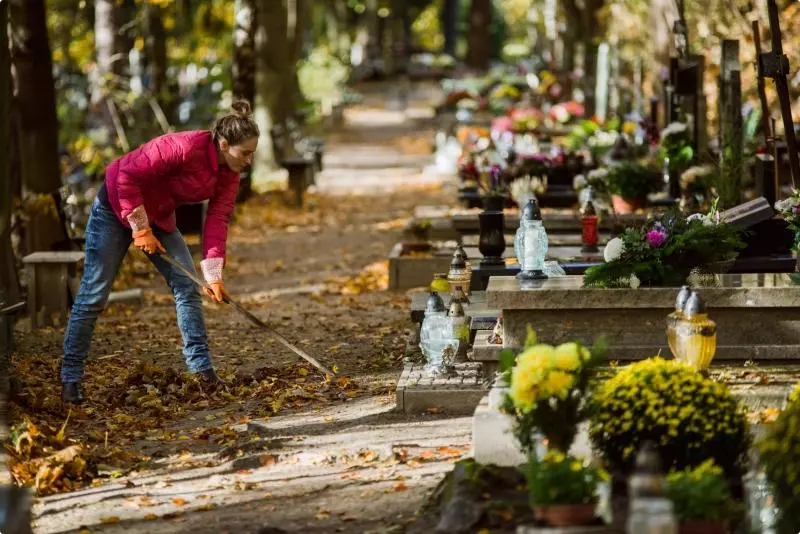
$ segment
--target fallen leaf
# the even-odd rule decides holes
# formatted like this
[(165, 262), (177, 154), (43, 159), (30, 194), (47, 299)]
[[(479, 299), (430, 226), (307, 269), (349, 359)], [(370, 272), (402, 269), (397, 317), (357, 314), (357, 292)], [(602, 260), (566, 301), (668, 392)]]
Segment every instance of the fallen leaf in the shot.
[(144, 520), (150, 521), (159, 519), (159, 516), (151, 513), (152, 514), (147, 514), (144, 516)]
[(120, 522), (120, 518), (117, 516), (108, 516), (104, 517), (101, 517), (100, 522), (103, 524), (115, 524)]
[(405, 483), (401, 482), (398, 482), (391, 487), (395, 491), (404, 491), (408, 489), (408, 487)]
[(173, 504), (175, 504), (177, 506), (183, 506), (188, 503), (187, 502), (185, 499), (178, 497), (172, 499)]
[(259, 457), (259, 462), (261, 466), (268, 466), (273, 465), (277, 462), (277, 458), (275, 455), (269, 454), (264, 454)]
[(322, 509), (316, 514), (315, 519), (318, 520), (322, 520), (329, 519), (330, 517), (330, 511), (325, 509)]

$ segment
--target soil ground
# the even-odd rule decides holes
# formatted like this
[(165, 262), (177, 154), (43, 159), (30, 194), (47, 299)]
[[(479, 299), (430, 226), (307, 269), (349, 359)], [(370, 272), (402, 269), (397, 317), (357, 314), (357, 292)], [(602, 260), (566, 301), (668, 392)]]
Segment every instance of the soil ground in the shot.
[[(232, 393), (208, 392), (179, 374), (185, 371), (171, 294), (144, 257), (131, 251), (116, 286), (145, 288), (144, 306), (111, 305), (98, 322), (86, 376), (87, 407), (65, 414), (59, 405), (57, 372), (64, 329), (30, 331), (23, 320), (17, 327), (16, 380), (12, 408), (15, 443), (21, 444), (11, 463), (35, 456), (45, 457), (70, 444), (80, 446), (91, 469), (70, 457), (61, 473), (39, 460), (26, 469), (42, 490), (34, 511), (36, 532), (255, 532), (270, 526), (289, 532), (381, 532), (410, 520), (427, 493), (469, 448), (470, 418), (447, 419), (440, 415), (409, 417), (394, 412), (394, 386), (402, 366), (408, 318), (404, 294), (378, 290), (386, 281), (385, 258), (416, 205), (442, 204), (455, 197), (443, 191), (441, 180), (422, 175), (421, 168), (430, 163), (434, 123), (425, 117), (433, 90), (423, 85), (414, 89), (406, 113), (386, 109), (385, 86), (365, 87), (365, 103), (348, 111), (346, 127), (328, 136), (326, 169), (303, 211), (290, 210), (279, 193), (257, 196), (239, 209), (230, 231), (226, 286), (246, 307), (344, 378), (328, 384), (308, 365), (226, 307), (206, 302), (206, 319), (214, 361), (234, 387)], [(27, 429), (32, 445), (18, 438)], [(127, 453), (136, 466), (118, 460)], [(62, 434), (55, 433), (69, 416)]]

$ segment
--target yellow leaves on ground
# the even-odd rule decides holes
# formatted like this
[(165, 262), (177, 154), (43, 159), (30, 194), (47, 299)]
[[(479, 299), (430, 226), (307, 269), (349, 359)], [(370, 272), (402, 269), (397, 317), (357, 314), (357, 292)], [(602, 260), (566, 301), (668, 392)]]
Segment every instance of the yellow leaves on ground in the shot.
[(328, 280), (326, 290), (330, 293), (344, 295), (358, 295), (366, 293), (384, 291), (388, 289), (389, 276), (388, 275), (388, 260), (375, 262), (366, 266), (362, 271), (353, 277), (344, 277), (332, 278)]
[[(344, 376), (331, 380), (316, 379), (316, 371), (307, 366), (293, 365), (282, 368), (262, 368), (242, 376), (221, 372), (228, 385), (228, 389), (209, 390), (196, 378), (171, 369), (147, 363), (115, 358), (104, 360), (101, 365), (90, 365), (87, 371), (91, 378), (89, 393), (91, 404), (64, 413), (59, 398), (60, 388), (51, 378), (58, 375), (58, 359), (39, 355), (18, 357), (14, 361), (14, 375), (25, 377), (24, 390), (12, 398), (11, 407), (18, 422), (12, 429), (12, 440), (9, 446), (9, 469), (17, 485), (34, 487), (38, 495), (47, 495), (99, 484), (103, 478), (117, 478), (148, 461), (150, 457), (137, 451), (140, 443), (156, 443), (175, 442), (175, 449), (185, 449), (189, 442), (203, 442), (225, 447), (234, 446), (242, 436), (231, 426), (237, 419), (218, 412), (232, 403), (253, 403), (263, 415), (272, 415), (284, 407), (299, 408), (314, 402), (324, 403), (354, 397), (360, 388), (351, 378)], [(190, 411), (201, 409), (212, 411), (194, 418), (215, 426), (168, 431), (170, 425), (186, 417)]]
[(117, 516), (105, 516), (107, 517), (102, 517), (100, 521), (101, 521), (102, 524), (116, 524), (120, 522), (120, 518)]

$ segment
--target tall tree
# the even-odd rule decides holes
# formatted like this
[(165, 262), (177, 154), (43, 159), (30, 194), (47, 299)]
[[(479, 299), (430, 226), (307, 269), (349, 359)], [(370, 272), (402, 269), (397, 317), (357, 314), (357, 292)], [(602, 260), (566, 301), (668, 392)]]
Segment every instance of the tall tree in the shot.
[[(238, 99), (245, 99), (253, 105), (255, 100), (256, 74), (255, 37), (257, 23), (257, 2), (253, 0), (236, 0), (235, 6), (234, 31), (234, 51), (232, 68), (233, 92), (234, 97)], [(240, 189), (239, 200), (244, 200), (251, 194), (252, 182), (251, 170), (248, 170), (242, 177)]]
[(11, 65), (8, 38), (8, 2), (0, 2), (0, 302), (10, 303), (19, 299), (19, 289), (15, 262), (11, 242), (11, 225), (12, 199), (14, 192), (10, 161), (11, 157), (11, 100), (12, 96), (11, 77)]
[(460, 0), (444, 0), (442, 12), (442, 18), (444, 37), (444, 53), (449, 55), (455, 58), (456, 52), (456, 45), (458, 34), (458, 25), (460, 6)]
[(603, 27), (599, 18), (600, 10), (604, 7), (605, 0), (585, 0), (580, 4), (575, 0), (564, 0), (562, 4), (568, 21), (568, 25), (572, 30), (572, 36), (579, 38), (583, 48), (583, 87), (586, 111), (590, 115), (594, 113), (594, 97), (596, 78), (597, 53), (600, 40), (603, 34)]
[[(61, 185), (58, 155), (58, 131), (52, 63), (46, 24), (44, 0), (9, 0), (9, 10), (12, 32), (11, 52), (14, 69), (14, 102), (17, 113), (17, 134), (23, 193), (27, 195), (45, 195), (54, 193)], [(66, 239), (65, 230), (51, 209), (40, 213), (31, 214), (26, 234), (28, 252), (50, 249), (53, 245)]]
[(156, 4), (148, 4), (146, 8), (147, 26), (147, 34), (146, 41), (151, 78), (151, 89), (157, 100), (164, 110), (168, 117), (172, 118), (171, 109), (172, 98), (168, 89), (167, 70), (168, 63), (167, 58), (166, 35), (163, 19), (163, 14), (161, 6)]
[(268, 174), (275, 166), (275, 160), (270, 133), (273, 126), (282, 123), (290, 111), (291, 100), (290, 93), (292, 81), (291, 79), (293, 67), (290, 63), (291, 51), (287, 43), (288, 27), (288, 0), (274, 0), (259, 4), (255, 37), (256, 64), (255, 117), (261, 130), (260, 149), (256, 153), (253, 169), (253, 180), (258, 183), (268, 179)]
[(470, 8), (469, 19), (468, 49), (465, 61), (466, 65), (471, 68), (484, 70), (489, 67), (492, 51), (491, 35), (490, 28), (492, 20), (492, 0), (472, 0)]

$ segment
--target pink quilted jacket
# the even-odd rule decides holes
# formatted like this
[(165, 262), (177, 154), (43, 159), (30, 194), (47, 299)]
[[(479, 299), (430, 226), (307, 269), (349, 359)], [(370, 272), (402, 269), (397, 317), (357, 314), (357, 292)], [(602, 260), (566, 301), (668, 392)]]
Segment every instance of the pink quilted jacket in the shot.
[(128, 216), (140, 206), (144, 206), (148, 222), (168, 232), (176, 230), (175, 210), (178, 205), (210, 200), (203, 235), (203, 257), (224, 259), (229, 219), (233, 212), (239, 184), (239, 174), (219, 165), (217, 149), (209, 131), (187, 131), (168, 134), (155, 138), (111, 163), (106, 171), (105, 183), (111, 207), (124, 226), (131, 227)]

